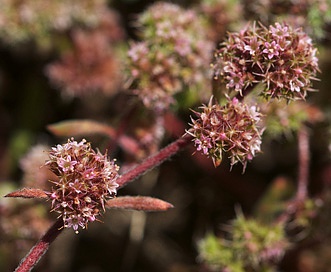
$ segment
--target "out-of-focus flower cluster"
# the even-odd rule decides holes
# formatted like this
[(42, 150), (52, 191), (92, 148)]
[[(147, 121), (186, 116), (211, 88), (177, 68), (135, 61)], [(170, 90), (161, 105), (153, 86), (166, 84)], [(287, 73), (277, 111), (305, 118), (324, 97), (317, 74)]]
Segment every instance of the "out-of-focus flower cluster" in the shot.
[(234, 271), (238, 272), (251, 271), (274, 271), (274, 264), (282, 258), (286, 249), (291, 245), (286, 238), (283, 224), (279, 224), (272, 226), (264, 225), (252, 219), (246, 219), (243, 215), (239, 215), (228, 227), (230, 236), (228, 239), (224, 238), (218, 238), (213, 235), (209, 235), (200, 242), (199, 246), (200, 258), (207, 266), (212, 271)]
[(49, 185), (48, 179), (54, 179), (54, 174), (46, 167), (41, 167), (45, 162), (48, 158), (47, 150), (50, 148), (47, 145), (39, 144), (32, 147), (20, 160), (20, 165), (23, 173), (22, 182), (25, 187), (48, 189)]
[(96, 92), (100, 92), (106, 95), (112, 95), (119, 90), (122, 80), (122, 64), (117, 55), (116, 47), (112, 46), (111, 41), (123, 39), (123, 33), (117, 23), (113, 22), (117, 15), (109, 12), (108, 11), (107, 20), (96, 29), (87, 31), (79, 30), (72, 31), (72, 49), (62, 54), (61, 59), (52, 63), (47, 67), (46, 72), (51, 81), (56, 87), (60, 88), (64, 95), (70, 97), (81, 97)]
[(207, 24), (207, 35), (209, 39), (215, 42), (220, 42), (225, 36), (226, 32), (239, 24), (243, 18), (243, 10), (240, 1), (234, 0), (230, 1), (224, 0), (202, 0), (196, 9), (206, 18)]
[(134, 138), (138, 139), (141, 150), (141, 157), (144, 158), (158, 152), (163, 138), (165, 134), (164, 121), (163, 117), (156, 115), (146, 119), (141, 117), (135, 121), (136, 126), (133, 132)]
[(249, 106), (240, 102), (234, 97), (231, 101), (228, 97), (227, 105), (221, 106), (211, 100), (207, 106), (201, 106), (202, 112), (194, 112), (197, 116), (196, 120), (192, 118), (191, 128), (186, 132), (193, 137), (194, 143), (198, 151), (200, 151), (204, 154), (211, 157), (215, 166), (218, 166), (222, 160), (222, 153), (226, 151), (231, 161), (231, 166), (239, 162), (243, 164), (244, 170), (248, 161), (252, 160), (256, 153), (260, 152), (261, 138), (262, 130), (258, 124), (261, 118), (260, 114), (255, 106)]
[[(11, 202), (7, 205), (0, 203), (0, 215), (2, 219), (0, 222), (0, 229), (1, 235), (0, 242), (0, 253), (2, 258), (5, 258), (7, 263), (19, 261), (33, 245), (37, 241), (39, 240), (51, 223), (51, 219), (49, 218), (49, 214), (46, 208), (43, 204), (31, 203), (31, 205), (27, 205), (26, 202), (14, 203)], [(2, 261), (1, 265), (3, 265)]]
[(52, 172), (58, 176), (58, 180), (52, 182), (55, 186), (49, 194), (49, 196), (52, 201), (52, 211), (58, 212), (63, 219), (65, 228), (72, 228), (77, 232), (79, 227), (84, 229), (88, 223), (97, 220), (97, 218), (105, 208), (105, 201), (116, 195), (118, 185), (115, 180), (118, 176), (119, 167), (112, 161), (107, 158), (107, 154), (103, 155), (99, 152), (95, 152), (88, 143), (84, 140), (77, 142), (72, 139), (65, 144), (54, 147), (49, 153), (49, 159), (45, 164)]
[(89, 27), (93, 27), (99, 23), (100, 16), (107, 7), (106, 1), (102, 0), (75, 0), (71, 1), (61, 0), (54, 1), (32, 0), (17, 1), (13, 0), (0, 0), (0, 39), (7, 44), (16, 44), (30, 40), (34, 40), (39, 44), (45, 43), (52, 32), (62, 32), (68, 30), (75, 24), (81, 24)]
[(238, 93), (244, 95), (252, 89), (259, 83), (261, 90), (260, 95), (268, 99), (273, 98), (284, 98), (288, 100), (297, 100), (306, 98), (307, 91), (311, 90), (312, 81), (315, 77), (318, 70), (318, 60), (316, 56), (317, 49), (313, 46), (312, 41), (301, 29), (292, 29), (289, 25), (277, 23), (267, 28), (261, 25), (249, 25), (243, 30), (238, 33), (229, 33), (228, 39), (222, 44), (220, 49), (215, 54), (215, 62), (213, 66), (215, 77), (225, 84), (229, 92), (233, 91)]
[(208, 41), (202, 19), (192, 10), (186, 10), (174, 4), (162, 2), (157, 2), (148, 8), (145, 12), (141, 14), (138, 20), (138, 24), (141, 28), (141, 36), (142, 40), (139, 42), (132, 42), (128, 54), (128, 67), (134, 93), (138, 95), (146, 107), (163, 110), (169, 106), (174, 100), (173, 95), (183, 90), (187, 87), (192, 90), (202, 86), (205, 90), (209, 90), (209, 65), (211, 58), (212, 43)]
[(266, 128), (266, 134), (272, 137), (276, 137), (282, 135), (290, 136), (294, 132), (298, 131), (298, 130), (303, 124), (305, 122), (315, 123), (323, 120), (323, 114), (319, 109), (308, 103), (303, 101), (297, 101), (294, 103), (288, 103), (284, 100), (277, 101), (275, 100), (268, 103), (259, 103), (260, 110), (264, 117), (263, 119), (264, 125)]
[(246, 17), (258, 20), (265, 24), (270, 24), (278, 21), (288, 22), (291, 26), (301, 27), (314, 38), (322, 38), (328, 35), (325, 31), (326, 26), (331, 23), (331, 2), (328, 0), (302, 0), (298, 1), (294, 0), (266, 0), (250, 1), (245, 1)]
[[(26, 200), (10, 199), (1, 197), (0, 202), (0, 250), (1, 261), (0, 264), (0, 270), (5, 271), (12, 270), (13, 263), (18, 262), (40, 238), (45, 232), (51, 223), (51, 219), (47, 208), (43, 203), (31, 202), (27, 203)], [(16, 189), (13, 182), (6, 182), (2, 181), (0, 184), (0, 195), (4, 195), (8, 191)]]

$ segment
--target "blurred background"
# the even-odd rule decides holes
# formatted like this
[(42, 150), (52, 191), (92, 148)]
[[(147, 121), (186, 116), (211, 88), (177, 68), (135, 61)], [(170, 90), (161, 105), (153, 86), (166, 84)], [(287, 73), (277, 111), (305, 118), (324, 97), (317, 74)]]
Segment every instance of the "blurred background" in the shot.
[[(140, 154), (129, 153), (113, 139), (97, 134), (80, 135), (92, 143), (92, 147), (103, 152), (107, 149), (110, 157), (116, 158), (122, 172), (182, 135), (189, 126), (191, 109), (197, 109), (210, 94), (210, 87), (200, 88), (201, 95), (175, 94), (175, 101), (162, 116), (145, 107), (134, 92), (130, 91), (130, 70), (126, 54), (132, 43), (142, 40), (143, 28), (137, 22), (139, 15), (156, 1), (136, 0), (108, 1), (104, 0), (58, 1), (26, 0), (22, 1), (0, 0), (0, 196), (23, 187), (50, 188), (50, 173), (40, 167), (47, 158), (46, 150), (59, 143), (64, 143), (71, 136), (61, 132), (51, 131), (48, 126), (66, 120), (88, 119), (108, 124), (116, 130), (117, 135), (128, 135), (141, 143)], [(278, 131), (276, 136), (264, 136), (261, 154), (249, 164), (244, 175), (240, 166), (235, 166), (229, 171), (229, 161), (225, 157), (220, 167), (214, 168), (211, 160), (197, 153), (192, 145), (141, 178), (118, 191), (118, 195), (139, 195), (156, 197), (174, 204), (174, 208), (166, 212), (152, 213), (118, 210), (108, 210), (101, 219), (103, 223), (90, 224), (88, 230), (76, 234), (71, 229), (64, 231), (52, 245), (34, 271), (101, 271), (166, 271), (171, 272), (208, 271), (199, 257), (198, 243), (209, 233), (221, 234), (229, 221), (235, 218), (237, 206), (248, 216), (267, 217), (270, 212), (278, 215), (283, 206), (281, 201), (291, 199), (295, 194), (298, 166), (297, 132), (290, 127), (287, 131)], [(282, 1), (278, 0), (240, 1), (211, 0), (191, 1), (173, 1), (172, 4), (178, 4), (181, 8), (193, 10), (202, 18), (207, 36), (214, 49), (225, 38), (226, 32), (238, 30), (249, 21), (259, 21), (267, 24), (280, 20), (286, 20), (297, 26), (303, 27), (312, 38), (319, 51), (320, 74), (313, 87), (319, 91), (309, 93), (307, 100), (311, 106), (310, 115), (319, 116), (318, 121), (309, 122), (311, 164), (309, 183), (309, 195), (313, 197), (323, 196), (324, 205), (309, 221), (308, 231), (296, 241), (278, 266), (277, 271), (330, 271), (331, 249), (331, 233), (328, 227), (331, 222), (329, 214), (331, 175), (330, 152), (330, 110), (331, 98), (329, 94), (331, 63), (331, 1)], [(51, 202), (20, 199), (0, 198), (0, 271), (12, 271), (21, 259), (55, 220), (57, 214), (49, 213)]]

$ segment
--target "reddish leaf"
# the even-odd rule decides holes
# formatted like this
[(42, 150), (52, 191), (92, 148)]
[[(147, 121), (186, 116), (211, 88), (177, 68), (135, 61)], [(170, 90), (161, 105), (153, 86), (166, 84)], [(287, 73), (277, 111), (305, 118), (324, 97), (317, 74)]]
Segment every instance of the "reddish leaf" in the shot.
[(143, 211), (150, 211), (148, 212), (157, 211), (165, 211), (171, 208), (173, 208), (173, 205), (169, 203), (162, 200), (150, 197), (137, 196), (133, 197), (129, 196), (125, 196), (123, 197), (118, 197), (107, 201), (106, 206), (107, 208), (118, 209), (129, 209)]
[(7, 197), (13, 197), (30, 198), (38, 198), (43, 199), (48, 198), (47, 194), (43, 190), (34, 188), (24, 188), (13, 192), (6, 195), (4, 196)]
[(83, 120), (72, 120), (64, 121), (53, 124), (47, 126), (47, 129), (54, 134), (58, 136), (78, 136), (94, 134), (103, 134), (107, 135), (112, 138), (115, 137), (116, 134), (113, 128), (109, 126), (92, 120), (85, 119)]
[[(55, 135), (60, 136), (65, 136), (69, 137), (76, 136), (82, 136), (94, 134), (101, 134), (106, 135), (115, 141), (117, 137), (116, 132), (111, 126), (98, 122), (91, 120), (85, 119), (83, 120), (72, 120), (64, 121), (53, 124), (47, 126), (47, 129)], [(140, 149), (138, 143), (134, 139), (124, 135), (120, 135), (118, 138), (118, 144), (127, 152), (134, 155), (139, 156)]]

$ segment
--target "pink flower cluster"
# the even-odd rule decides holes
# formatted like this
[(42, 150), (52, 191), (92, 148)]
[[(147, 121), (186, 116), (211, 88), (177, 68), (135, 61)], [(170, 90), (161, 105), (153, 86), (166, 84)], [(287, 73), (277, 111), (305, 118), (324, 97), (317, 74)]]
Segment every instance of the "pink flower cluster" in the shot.
[(228, 39), (222, 44), (220, 49), (215, 53), (215, 62), (213, 66), (215, 77), (225, 84), (229, 92), (234, 91), (243, 95), (255, 87), (257, 83), (262, 83), (263, 88), (260, 94), (267, 99), (274, 98), (284, 98), (288, 100), (293, 100), (304, 99), (308, 91), (312, 90), (311, 87), (312, 83), (318, 70), (318, 60), (316, 56), (317, 49), (313, 46), (312, 41), (301, 29), (293, 29), (289, 26), (285, 24), (276, 23), (268, 28), (263, 26), (249, 25), (239, 33), (229, 33)]
[(211, 157), (215, 166), (218, 166), (222, 160), (222, 153), (227, 152), (231, 162), (231, 166), (239, 162), (243, 164), (244, 170), (248, 161), (252, 160), (256, 153), (260, 151), (262, 130), (258, 126), (261, 116), (255, 106), (250, 107), (240, 102), (234, 97), (231, 101), (228, 97), (227, 105), (221, 106), (218, 104), (213, 104), (212, 98), (207, 106), (201, 106), (202, 112), (195, 112), (198, 118), (196, 120), (192, 119), (191, 128), (186, 132), (193, 137), (194, 143), (198, 151), (200, 151), (204, 154)]
[(84, 140), (77, 142), (72, 139), (65, 144), (54, 147), (49, 152), (49, 159), (45, 164), (59, 179), (55, 181), (51, 181), (55, 186), (49, 194), (52, 201), (52, 211), (58, 212), (63, 219), (65, 228), (73, 228), (77, 233), (79, 227), (86, 228), (87, 224), (96, 220), (99, 215), (105, 210), (105, 201), (115, 196), (117, 192), (118, 185), (115, 180), (118, 176), (119, 167), (115, 163), (115, 161), (109, 161), (106, 154), (102, 155), (99, 151), (95, 152), (88, 143)]
[(209, 76), (209, 65), (212, 54), (212, 44), (206, 37), (206, 32), (202, 25), (202, 19), (192, 10), (186, 10), (174, 4), (162, 2), (157, 2), (148, 8), (145, 12), (140, 15), (138, 22), (141, 27), (141, 35), (142, 41), (132, 43), (128, 53), (129, 71), (134, 93), (138, 95), (146, 107), (163, 110), (174, 102), (173, 95), (190, 87), (191, 91), (199, 85), (208, 86)]

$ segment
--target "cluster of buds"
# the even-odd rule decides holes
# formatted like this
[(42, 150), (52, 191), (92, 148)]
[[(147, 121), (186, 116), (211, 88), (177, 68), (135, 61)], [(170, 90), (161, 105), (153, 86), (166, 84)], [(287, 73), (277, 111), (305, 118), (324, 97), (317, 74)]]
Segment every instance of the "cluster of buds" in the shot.
[(261, 116), (256, 106), (249, 106), (243, 103), (239, 102), (237, 98), (229, 99), (229, 97), (226, 105), (222, 106), (216, 103), (214, 105), (211, 97), (209, 104), (201, 107), (202, 112), (195, 112), (198, 118), (196, 120), (192, 119), (191, 128), (186, 132), (193, 137), (194, 143), (198, 151), (212, 158), (215, 167), (221, 163), (222, 159), (222, 152), (228, 153), (232, 166), (238, 162), (242, 163), (244, 170), (248, 161), (252, 160), (256, 153), (260, 152), (262, 130), (258, 126)]
[(239, 215), (228, 227), (228, 233), (227, 238), (218, 238), (213, 235), (209, 235), (199, 242), (200, 260), (206, 264), (211, 271), (221, 271), (225, 272), (232, 271), (273, 271), (275, 265), (283, 256), (286, 250), (289, 248), (290, 244), (286, 237), (283, 224), (279, 224), (272, 226), (267, 226), (257, 221), (250, 219), (246, 219), (243, 215)]
[(39, 44), (50, 43), (49, 38), (49, 34), (55, 31), (60, 32), (67, 30), (77, 23), (88, 27), (92, 27), (98, 24), (100, 19), (100, 15), (107, 9), (106, 1), (102, 0), (83, 0), (65, 1), (61, 0), (57, 1), (29, 0), (23, 1), (8, 0), (4, 1), (0, 1), (1, 10), (0, 11), (0, 38), (6, 43), (11, 44), (15, 44), (29, 40), (35, 40)]
[(208, 86), (209, 72), (209, 67), (212, 51), (212, 43), (206, 39), (206, 32), (203, 26), (202, 19), (192, 10), (186, 10), (174, 4), (162, 2), (157, 2), (151, 6), (143, 13), (139, 16), (138, 23), (142, 29), (142, 41), (131, 43), (128, 55), (128, 62), (129, 72), (133, 90), (148, 108), (163, 110), (174, 102), (173, 95), (190, 87), (190, 91), (200, 85)]
[(99, 152), (95, 152), (85, 140), (78, 142), (71, 139), (66, 144), (54, 146), (49, 153), (49, 159), (45, 164), (59, 179), (51, 182), (55, 185), (49, 194), (52, 201), (52, 211), (59, 213), (63, 220), (65, 228), (73, 228), (77, 233), (79, 227), (86, 228), (87, 224), (96, 220), (103, 210), (105, 212), (105, 201), (112, 198), (116, 195), (118, 185), (115, 180), (118, 176), (119, 167), (115, 164), (115, 160), (111, 161), (107, 158), (107, 154), (103, 155)]
[(280, 260), (289, 246), (289, 242), (285, 236), (284, 224), (276, 224), (273, 226), (264, 225), (257, 221), (252, 219), (247, 219), (242, 215), (238, 215), (231, 225), (232, 229), (231, 230), (233, 242), (233, 247), (237, 250), (242, 251), (237, 255), (242, 257), (249, 265), (256, 267), (264, 263), (273, 263)]
[(238, 33), (229, 33), (228, 39), (222, 44), (220, 49), (215, 54), (215, 62), (213, 66), (215, 77), (225, 84), (229, 92), (233, 91), (243, 95), (253, 89), (259, 82), (262, 86), (260, 95), (268, 99), (273, 98), (284, 98), (287, 100), (300, 100), (306, 97), (307, 91), (311, 91), (312, 82), (318, 70), (318, 60), (316, 56), (317, 49), (313, 47), (312, 40), (300, 29), (292, 29), (289, 25), (277, 23), (267, 28), (263, 26), (249, 25), (243, 30)]

